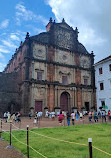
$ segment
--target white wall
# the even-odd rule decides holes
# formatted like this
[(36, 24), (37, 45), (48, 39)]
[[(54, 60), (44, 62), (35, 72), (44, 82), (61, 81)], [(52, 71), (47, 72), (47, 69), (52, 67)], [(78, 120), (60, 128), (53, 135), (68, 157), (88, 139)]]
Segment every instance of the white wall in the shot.
[[(101, 101), (105, 101), (105, 105), (109, 106), (108, 107), (107, 111), (108, 110), (111, 110), (111, 71), (109, 71), (109, 66), (111, 63), (111, 58), (109, 61), (105, 61), (102, 63), (96, 65), (95, 68), (95, 82), (97, 90), (96, 89), (97, 104), (97, 108), (99, 111), (99, 107), (101, 106)], [(100, 90), (100, 82), (103, 82), (104, 84), (104, 90)], [(99, 72), (99, 68), (102, 67), (103, 72), (104, 73), (100, 75)]]

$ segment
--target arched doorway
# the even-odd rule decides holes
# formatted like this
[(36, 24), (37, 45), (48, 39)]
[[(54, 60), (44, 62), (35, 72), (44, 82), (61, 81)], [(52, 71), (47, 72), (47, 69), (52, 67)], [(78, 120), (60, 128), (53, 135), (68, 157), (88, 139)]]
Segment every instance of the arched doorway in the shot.
[(66, 111), (71, 112), (70, 103), (70, 94), (67, 92), (63, 92), (60, 97), (60, 105), (61, 111)]

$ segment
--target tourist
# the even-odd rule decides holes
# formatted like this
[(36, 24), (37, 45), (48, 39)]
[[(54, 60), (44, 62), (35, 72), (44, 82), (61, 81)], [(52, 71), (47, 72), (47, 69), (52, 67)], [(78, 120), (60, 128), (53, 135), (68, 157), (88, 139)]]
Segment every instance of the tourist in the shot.
[(45, 117), (48, 118), (49, 114), (48, 110), (46, 110)]
[(99, 109), (98, 116), (100, 119), (101, 117), (101, 111)]
[(94, 121), (97, 122), (98, 121), (97, 110), (94, 114)]
[(58, 117), (59, 124), (62, 125), (63, 125), (64, 114), (62, 114), (62, 111), (61, 111)]
[(72, 111), (71, 116), (72, 121), (72, 125), (74, 125), (75, 115), (74, 111)]
[(104, 119), (106, 123), (106, 111), (104, 110), (102, 110), (102, 123)]
[(70, 123), (70, 115), (67, 111), (67, 124), (69, 127)]
[(81, 121), (83, 117), (83, 116), (82, 112), (80, 112), (79, 114), (80, 116)]
[(31, 111), (30, 113), (29, 111), (29, 119), (31, 119), (32, 115)]
[(53, 113), (49, 112), (49, 118), (52, 118), (52, 114)]
[(89, 121), (92, 122), (92, 112), (89, 112), (88, 117), (89, 115)]
[(21, 117), (20, 119), (21, 115), (18, 111), (17, 118), (17, 122), (21, 122)]
[(57, 112), (57, 116), (59, 116), (60, 112), (58, 110)]
[(7, 121), (8, 122), (12, 122), (11, 117), (11, 115), (9, 111), (7, 115), (8, 116)]
[(12, 122), (15, 121), (15, 113), (13, 113), (11, 117), (12, 118)]
[(7, 112), (5, 112), (4, 115), (5, 122), (7, 122)]
[(53, 111), (51, 114), (52, 116), (53, 121), (55, 118), (55, 112)]
[(110, 110), (108, 110), (108, 119), (110, 119)]
[(77, 109), (76, 116), (76, 120), (79, 120), (79, 111)]
[(34, 123), (33, 121), (34, 125), (36, 125), (38, 124), (38, 113), (36, 111), (34, 118)]

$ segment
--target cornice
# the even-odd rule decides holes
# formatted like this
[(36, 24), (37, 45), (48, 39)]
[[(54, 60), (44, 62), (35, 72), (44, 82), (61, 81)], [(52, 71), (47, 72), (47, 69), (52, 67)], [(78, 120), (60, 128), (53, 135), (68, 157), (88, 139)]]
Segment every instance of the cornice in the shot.
[(92, 71), (92, 68), (84, 68), (79, 66), (66, 64), (62, 63), (56, 62), (45, 60), (32, 58), (32, 61), (35, 61), (47, 64), (52, 64), (56, 66), (60, 66), (72, 68), (83, 70), (90, 71)]
[[(73, 83), (65, 85), (61, 83), (57, 82), (59, 81), (51, 82), (50, 82), (46, 80), (40, 80), (33, 79), (29, 80), (24, 80), (24, 82), (31, 84), (35, 83), (33, 84), (45, 85), (51, 85), (65, 87), (73, 88), (72, 87), (79, 88), (83, 89), (81, 88), (88, 89), (94, 89), (96, 88), (90, 85), (77, 84)], [(23, 83), (22, 82), (22, 84), (23, 84)]]

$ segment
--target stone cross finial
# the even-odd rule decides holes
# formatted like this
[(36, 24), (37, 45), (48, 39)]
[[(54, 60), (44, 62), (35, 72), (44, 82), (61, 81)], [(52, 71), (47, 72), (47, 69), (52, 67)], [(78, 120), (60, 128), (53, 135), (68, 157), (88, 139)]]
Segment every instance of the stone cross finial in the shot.
[(65, 21), (64, 17), (62, 20), (62, 23), (66, 22)]
[(52, 18), (51, 16), (49, 22), (52, 23)]
[(15, 53), (17, 53), (17, 49), (16, 47)]
[(78, 34), (79, 33), (78, 30), (77, 26), (75, 30)]
[(95, 56), (93, 51), (91, 51), (91, 55), (94, 56)]
[(22, 46), (23, 42), (21, 40), (20, 46)]
[(27, 32), (26, 37), (25, 39), (29, 39), (29, 32)]

